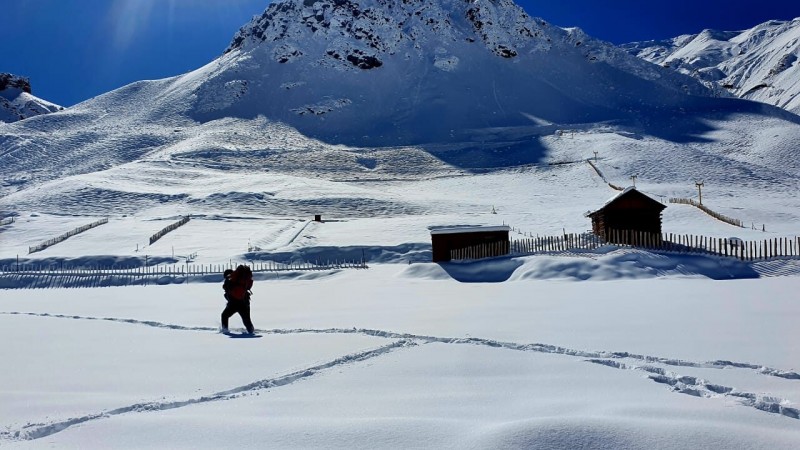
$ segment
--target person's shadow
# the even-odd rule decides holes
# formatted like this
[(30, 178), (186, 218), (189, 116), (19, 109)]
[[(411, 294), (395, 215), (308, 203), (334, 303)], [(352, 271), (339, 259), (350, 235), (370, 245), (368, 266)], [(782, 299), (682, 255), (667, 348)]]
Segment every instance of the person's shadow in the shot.
[(250, 334), (245, 332), (239, 333), (229, 332), (227, 333), (223, 333), (227, 336), (232, 339), (253, 339), (260, 338), (263, 336), (259, 334)]

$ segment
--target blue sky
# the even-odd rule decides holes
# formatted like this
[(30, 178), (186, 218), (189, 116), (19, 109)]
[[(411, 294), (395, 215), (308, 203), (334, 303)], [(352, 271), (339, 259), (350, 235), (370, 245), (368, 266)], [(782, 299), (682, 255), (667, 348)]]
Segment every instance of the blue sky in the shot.
[[(0, 28), (0, 71), (30, 77), (34, 95), (67, 107), (137, 80), (165, 78), (198, 68), (221, 54), (239, 28), (265, 9), (270, 0), (16, 0), (4, 2), (1, 8), (3, 19)], [(516, 0), (530, 14), (560, 26), (579, 26), (593, 36), (616, 43), (671, 37), (710, 28), (729, 30), (745, 29), (770, 19), (790, 19), (800, 16), (800, 1), (778, 0), (675, 0), (671, 1), (613, 0)]]

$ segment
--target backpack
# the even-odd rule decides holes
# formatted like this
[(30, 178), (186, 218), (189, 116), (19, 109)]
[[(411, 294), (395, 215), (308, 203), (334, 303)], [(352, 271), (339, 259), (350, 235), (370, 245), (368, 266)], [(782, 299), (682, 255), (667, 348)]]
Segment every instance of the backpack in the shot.
[(223, 285), (226, 292), (228, 299), (238, 301), (249, 300), (253, 283), (252, 272), (248, 266), (241, 265), (227, 277)]

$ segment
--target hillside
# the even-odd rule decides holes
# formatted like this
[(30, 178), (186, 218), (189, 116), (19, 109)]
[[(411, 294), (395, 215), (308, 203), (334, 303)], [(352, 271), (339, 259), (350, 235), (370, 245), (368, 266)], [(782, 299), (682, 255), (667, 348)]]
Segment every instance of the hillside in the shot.
[[(495, 191), (474, 195), (462, 180), (455, 196), (437, 194), (439, 180), (458, 180), (478, 174), (513, 176), (502, 190), (528, 189), (554, 193), (555, 197), (535, 201), (545, 209), (554, 200), (564, 208), (557, 219), (536, 216), (529, 197), (506, 196), (513, 221), (530, 230), (586, 226), (582, 213), (611, 194), (588, 170), (585, 160), (598, 151), (606, 177), (623, 186), (635, 175), (657, 197), (692, 196), (696, 180), (703, 180), (719, 192), (724, 214), (742, 216), (728, 210), (768, 192), (780, 202), (795, 189), (800, 169), (794, 146), (800, 136), (800, 117), (769, 105), (735, 99), (709, 97), (709, 91), (690, 77), (650, 64), (574, 29), (565, 30), (529, 16), (510, 1), (309, 2), (291, 1), (273, 3), (235, 36), (225, 54), (201, 68), (176, 78), (133, 83), (56, 114), (0, 126), (0, 210), (7, 214), (31, 213), (173, 217), (177, 214), (303, 217), (320, 212), (337, 217), (419, 217), (438, 212), (452, 218), (465, 211), (489, 211), (497, 201)], [(759, 210), (741, 217), (747, 222), (767, 222)], [(432, 189), (433, 196), (418, 198), (419, 189)], [(556, 194), (575, 191), (578, 202)]]
[(662, 41), (650, 41), (633, 43), (622, 46), (630, 53), (651, 62), (696, 78), (712, 89), (727, 92), (738, 97), (767, 103), (796, 113), (800, 112), (800, 66), (797, 62), (800, 51), (800, 18), (790, 21), (770, 21), (742, 31), (725, 31), (705, 30), (699, 34), (685, 35)]

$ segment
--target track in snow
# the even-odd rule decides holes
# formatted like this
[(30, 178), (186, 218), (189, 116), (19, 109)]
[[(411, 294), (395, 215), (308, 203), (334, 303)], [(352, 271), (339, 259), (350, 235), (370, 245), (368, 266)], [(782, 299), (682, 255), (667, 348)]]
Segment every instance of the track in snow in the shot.
[(110, 417), (131, 413), (171, 410), (197, 404), (228, 400), (255, 394), (257, 391), (285, 386), (314, 376), (331, 368), (356, 363), (377, 357), (397, 349), (417, 345), (411, 341), (405, 340), (398, 340), (390, 344), (366, 351), (346, 355), (327, 362), (273, 378), (264, 379), (209, 395), (181, 400), (139, 403), (101, 412), (45, 424), (30, 425), (18, 430), (11, 430), (0, 432), (0, 439), (33, 440), (40, 439), (55, 434), (73, 426)]
[[(0, 439), (23, 440), (34, 440), (49, 436), (76, 425), (113, 416), (131, 413), (168, 410), (197, 404), (233, 399), (253, 394), (257, 391), (284, 386), (319, 374), (334, 367), (355, 363), (374, 358), (398, 349), (433, 343), (472, 345), (518, 351), (543, 353), (581, 358), (588, 362), (618, 369), (647, 373), (648, 378), (656, 383), (668, 386), (671, 391), (703, 398), (715, 398), (726, 397), (735, 399), (744, 406), (793, 419), (800, 419), (800, 409), (788, 406), (788, 400), (766, 394), (741, 391), (736, 388), (717, 384), (697, 377), (681, 375), (653, 365), (710, 369), (741, 369), (788, 380), (800, 380), (800, 373), (777, 369), (757, 364), (721, 360), (700, 362), (625, 352), (589, 351), (539, 343), (525, 343), (506, 342), (474, 337), (462, 338), (432, 336), (362, 328), (334, 328), (314, 329), (298, 328), (294, 329), (257, 329), (257, 333), (279, 335), (302, 334), (357, 334), (393, 340), (390, 344), (366, 351), (345, 355), (328, 362), (277, 377), (260, 380), (209, 395), (181, 400), (138, 403), (102, 412), (49, 423), (29, 425), (19, 429), (0, 432)], [(180, 331), (205, 332), (218, 332), (216, 327), (182, 325), (134, 319), (25, 312), (0, 312), (0, 315), (17, 315), (47, 318), (112, 322)]]

